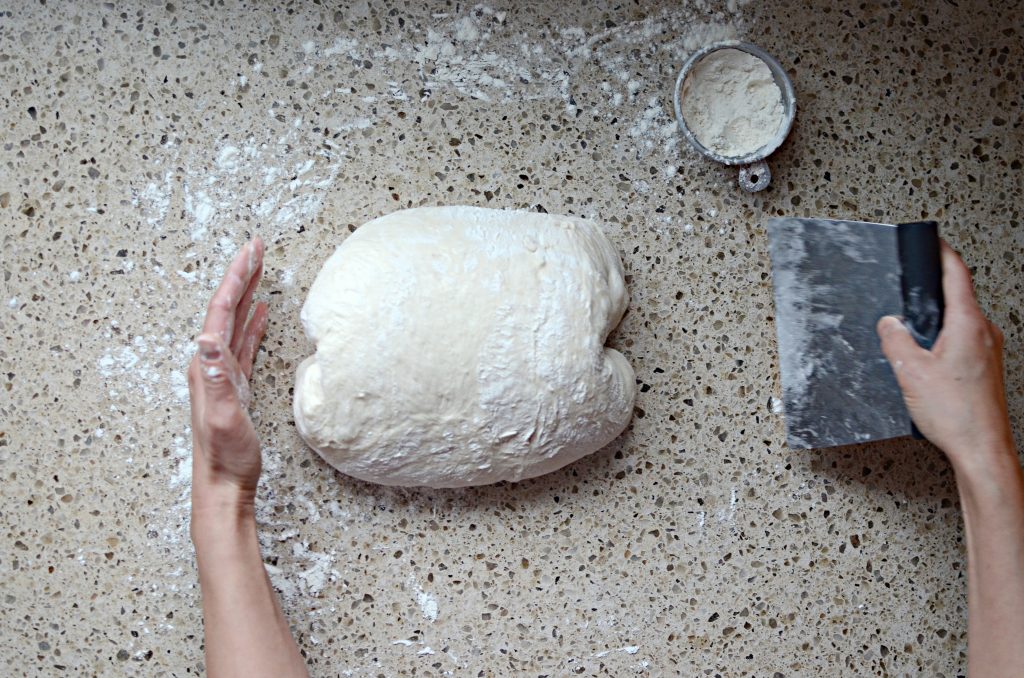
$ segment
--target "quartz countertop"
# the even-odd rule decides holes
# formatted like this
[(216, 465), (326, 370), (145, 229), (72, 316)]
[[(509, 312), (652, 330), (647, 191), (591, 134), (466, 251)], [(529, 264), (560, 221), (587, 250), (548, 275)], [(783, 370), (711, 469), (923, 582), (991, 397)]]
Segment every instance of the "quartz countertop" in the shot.
[[(794, 451), (785, 447), (765, 220), (779, 214), (893, 222), (933, 219), (974, 270), (981, 304), (1006, 333), (1009, 404), (1017, 431), (1022, 410), (1021, 317), (1024, 257), (1021, 104), (1024, 11), (973, 3), (712, 2), (464, 3), (196, 3), (170, 2), (0, 4), (0, 332), (0, 514), (0, 672), (6, 675), (195, 675), (203, 672), (201, 607), (188, 524), (190, 435), (184, 371), (209, 297), (233, 251), (255, 234), (267, 241), (266, 276), (257, 296), (271, 303), (271, 326), (255, 366), (253, 415), (266, 449), (258, 512), (264, 558), (314, 676), (666, 676), (956, 675), (966, 673), (966, 556), (953, 474), (939, 451), (910, 439), (828, 450)], [(334, 473), (296, 434), (290, 406), (295, 368), (312, 347), (299, 328), (298, 312), (321, 262), (359, 224), (396, 209), (433, 203), (531, 209), (600, 219), (622, 251), (633, 303), (609, 342), (631, 360), (640, 386), (633, 423), (610, 447), (540, 479), (458, 492), (375, 487)], [(709, 41), (735, 37), (753, 42), (777, 57), (792, 76), (798, 97), (797, 124), (771, 160), (773, 185), (757, 195), (738, 190), (735, 169), (709, 163), (686, 146), (674, 123), (670, 92), (685, 56)]]

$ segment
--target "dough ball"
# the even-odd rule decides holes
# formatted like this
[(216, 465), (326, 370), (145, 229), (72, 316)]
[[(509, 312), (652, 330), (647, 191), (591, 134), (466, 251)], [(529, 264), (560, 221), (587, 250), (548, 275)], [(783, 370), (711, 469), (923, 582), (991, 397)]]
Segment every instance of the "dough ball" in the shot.
[(458, 487), (519, 480), (551, 472), (607, 445), (624, 429), (630, 419), (635, 393), (634, 373), (623, 355), (603, 345), (608, 333), (620, 322), (628, 303), (622, 265), (615, 248), (597, 225), (577, 218), (527, 212), (455, 206), (407, 209), (373, 220), (347, 238), (320, 270), (300, 315), (306, 334), (316, 345), (316, 353), (300, 363), (293, 404), (299, 434), (333, 467), (356, 478), (386, 485)]

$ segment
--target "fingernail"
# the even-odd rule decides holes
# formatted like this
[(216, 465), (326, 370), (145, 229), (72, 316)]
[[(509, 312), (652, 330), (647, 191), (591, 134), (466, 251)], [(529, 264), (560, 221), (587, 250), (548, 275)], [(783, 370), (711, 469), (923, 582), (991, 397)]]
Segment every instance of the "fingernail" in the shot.
[(221, 357), (221, 353), (218, 343), (206, 336), (202, 336), (197, 339), (197, 344), (199, 349), (200, 361), (208, 363), (218, 361)]
[(891, 316), (886, 316), (881, 319), (881, 328), (887, 332), (897, 329), (905, 329), (902, 319), (896, 316), (889, 315)]
[(246, 245), (247, 249), (247, 261), (248, 275), (252, 275), (256, 267), (256, 259), (257, 251), (255, 241), (251, 241)]

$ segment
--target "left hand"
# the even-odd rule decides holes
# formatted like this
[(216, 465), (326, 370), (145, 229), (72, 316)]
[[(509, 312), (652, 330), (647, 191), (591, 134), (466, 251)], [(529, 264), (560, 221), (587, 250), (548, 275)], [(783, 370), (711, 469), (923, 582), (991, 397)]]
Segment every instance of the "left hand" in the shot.
[(244, 246), (231, 263), (221, 283), (209, 304), (202, 334), (197, 339), (198, 351), (188, 370), (193, 438), (192, 503), (194, 524), (201, 515), (253, 507), (261, 467), (260, 443), (247, 411), (250, 393), (248, 382), (258, 348), (267, 328), (268, 308), (265, 303), (256, 303), (251, 319), (249, 315), (254, 293), (261, 279), (264, 244), (257, 238)]

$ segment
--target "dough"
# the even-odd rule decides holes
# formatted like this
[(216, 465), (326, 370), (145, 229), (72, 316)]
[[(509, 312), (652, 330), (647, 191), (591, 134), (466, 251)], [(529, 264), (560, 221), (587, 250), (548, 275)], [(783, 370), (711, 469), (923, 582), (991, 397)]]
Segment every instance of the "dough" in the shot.
[(632, 368), (619, 352), (602, 346), (609, 332), (619, 323), (628, 303), (622, 265), (615, 248), (597, 225), (578, 218), (526, 212), (454, 206), (407, 209), (373, 220), (347, 238), (320, 270), (300, 315), (306, 334), (316, 345), (316, 354), (303, 361), (297, 371), (294, 408), (298, 432), (330, 465), (355, 478), (387, 485), (457, 487), (520, 480), (556, 470), (608, 444), (627, 426), (636, 390)]

